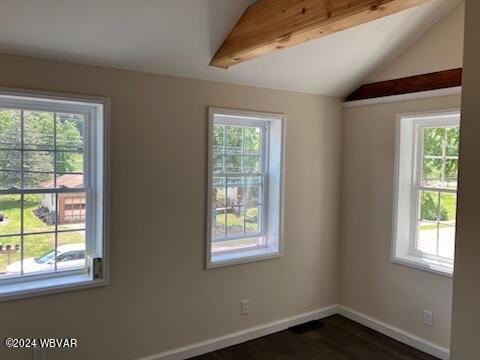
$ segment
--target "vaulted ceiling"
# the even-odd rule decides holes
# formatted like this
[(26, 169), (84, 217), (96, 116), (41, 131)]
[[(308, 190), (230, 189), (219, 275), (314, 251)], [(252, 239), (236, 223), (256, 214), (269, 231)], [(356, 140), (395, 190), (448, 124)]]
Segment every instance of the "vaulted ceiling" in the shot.
[(237, 65), (227, 70), (210, 67), (209, 62), (238, 19), (252, 0), (46, 0), (39, 1), (20, 0), (0, 0), (0, 52), (12, 53), (103, 66), (270, 88), (334, 96), (344, 96), (356, 87), (367, 76), (377, 68), (385, 64), (453, 8), (460, 0), (434, 0), (418, 7), (362, 25)]

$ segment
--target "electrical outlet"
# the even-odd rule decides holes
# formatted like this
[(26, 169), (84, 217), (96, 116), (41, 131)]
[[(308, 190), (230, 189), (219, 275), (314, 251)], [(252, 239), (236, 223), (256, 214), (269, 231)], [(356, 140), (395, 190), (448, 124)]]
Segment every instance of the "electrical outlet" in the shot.
[(249, 312), (249, 300), (247, 299), (245, 299), (241, 301), (241, 315), (247, 315)]
[(424, 313), (423, 317), (423, 321), (425, 326), (432, 327), (433, 325), (433, 313), (431, 311), (425, 310)]
[(32, 358), (34, 360), (47, 360), (47, 355), (46, 350), (45, 348), (35, 347), (34, 349), (33, 347)]

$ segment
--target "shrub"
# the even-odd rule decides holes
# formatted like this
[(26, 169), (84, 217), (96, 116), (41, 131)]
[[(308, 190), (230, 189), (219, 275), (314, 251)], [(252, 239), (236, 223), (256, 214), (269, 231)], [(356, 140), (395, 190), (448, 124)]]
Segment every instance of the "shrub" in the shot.
[[(438, 193), (424, 192), (421, 197), (421, 218), (424, 219), (437, 220), (437, 213)], [(448, 213), (447, 209), (443, 206), (441, 206), (440, 211), (440, 221), (448, 220)]]

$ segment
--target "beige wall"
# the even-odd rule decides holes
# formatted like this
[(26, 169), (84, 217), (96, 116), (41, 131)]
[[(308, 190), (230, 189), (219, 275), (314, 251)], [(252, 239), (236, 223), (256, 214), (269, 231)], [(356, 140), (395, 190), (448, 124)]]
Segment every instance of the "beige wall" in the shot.
[[(429, 99), (347, 108), (344, 117), (344, 151), (342, 196), (340, 304), (348, 307), (448, 349), (450, 344), (452, 293), (452, 279), (399, 265), (390, 262), (392, 219), (395, 118), (397, 113), (425, 111), (460, 107), (460, 96), (449, 96)], [(463, 66), (463, 41), (465, 10), (466, 3), (462, 2), (390, 63), (369, 77), (364, 83), (388, 80), (459, 67)], [(427, 309), (434, 312), (434, 328), (423, 326), (423, 312)]]
[[(392, 236), (392, 221), (394, 182), (394, 157), (395, 123), (397, 113), (419, 112), (433, 110), (458, 108), (460, 104), (460, 96), (449, 96), (429, 99), (356, 107), (345, 109), (344, 126), (344, 145), (342, 198), (340, 303), (344, 306), (403, 330), (445, 348), (449, 348), (450, 338), (452, 279), (401, 265), (393, 264), (390, 260)], [(431, 310), (434, 314), (434, 325), (431, 329), (423, 325), (423, 310)]]
[[(0, 55), (0, 85), (4, 86), (106, 96), (112, 98), (111, 159), (111, 285), (107, 287), (2, 303), (0, 307), (0, 337), (79, 337), (80, 350), (66, 354), (58, 351), (49, 353), (49, 360), (60, 359), (132, 359), (190, 344), (337, 303), (338, 269), (338, 237), (342, 110), (338, 99), (100, 68), (5, 55)], [(286, 152), (286, 167), (284, 256), (279, 259), (206, 271), (204, 266), (206, 195), (207, 111), (209, 105), (213, 106), (286, 113), (288, 117)], [(0, 345), (0, 359), (32, 359), (28, 352), (8, 352)], [(251, 300), (250, 316), (240, 316), (240, 302), (243, 296)]]
[(479, 100), (480, 74), (480, 50), (478, 44), (480, 33), (480, 2), (476, 0), (467, 0), (466, 8), (465, 47), (465, 59), (463, 83), (460, 162), (459, 195), (459, 204), (457, 216), (457, 232), (453, 302), (452, 345), (451, 360), (475, 360), (479, 358), (480, 334), (480, 237), (479, 214), (480, 192), (479, 188), (480, 168), (480, 163), (478, 159), (480, 154), (480, 104)]
[(459, 5), (432, 27), (423, 34), (420, 38), (384, 67), (380, 69), (369, 77), (364, 83), (368, 83), (400, 78), (449, 69), (462, 67), (463, 59), (463, 42), (465, 5), (463, 1)]

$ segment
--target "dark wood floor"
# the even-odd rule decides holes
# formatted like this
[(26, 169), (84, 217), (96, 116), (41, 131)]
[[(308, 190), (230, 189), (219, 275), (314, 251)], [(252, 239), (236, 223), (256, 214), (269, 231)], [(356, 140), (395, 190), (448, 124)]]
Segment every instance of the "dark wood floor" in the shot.
[(326, 325), (320, 329), (309, 331), (299, 335), (287, 330), (194, 358), (196, 360), (261, 360), (265, 359), (288, 360), (412, 360), (432, 360), (436, 358), (421, 352), (343, 317), (338, 314), (321, 320)]

